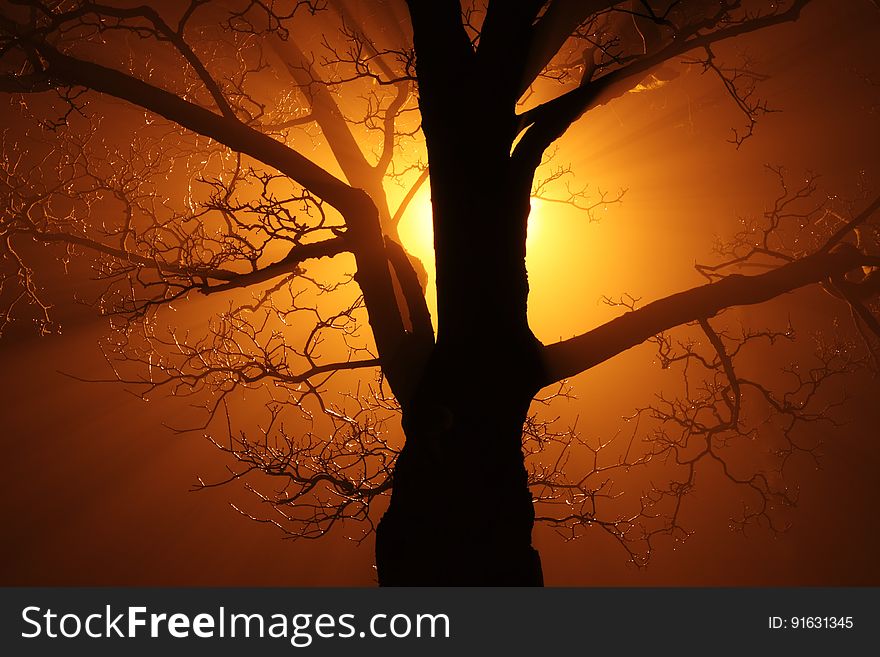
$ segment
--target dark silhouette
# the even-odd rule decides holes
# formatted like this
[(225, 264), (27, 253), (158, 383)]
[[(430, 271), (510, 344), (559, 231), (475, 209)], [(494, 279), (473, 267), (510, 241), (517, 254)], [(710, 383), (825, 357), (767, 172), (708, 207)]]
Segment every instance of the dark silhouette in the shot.
[[(61, 136), (50, 148), (30, 148), (27, 134), (5, 148), (3, 229), (10, 305), (29, 300), (46, 331), (53, 323), (19, 239), (66, 246), (68, 255), (90, 254), (106, 284), (98, 305), (113, 317), (118, 378), (151, 390), (165, 385), (180, 394), (210, 393), (208, 423), (232, 416), (232, 390), (267, 383), (282, 391), (267, 404), (272, 420), (257, 439), (230, 430), (217, 444), (244, 466), (229, 479), (258, 471), (283, 482), (281, 493), (263, 498), (282, 514), (271, 521), (298, 535), (314, 537), (346, 518), (368, 518), (372, 502), (391, 491), (390, 503), (376, 529), (376, 557), (380, 584), (542, 585), (540, 558), (530, 543), (537, 499), (566, 500), (567, 510), (549, 520), (560, 526), (601, 524), (623, 544), (677, 531), (676, 510), (654, 531), (632, 518), (605, 520), (595, 510), (601, 487), (562, 480), (556, 470), (529, 471), (524, 463), (523, 434), (555, 441), (529, 414), (530, 403), (540, 391), (652, 339), (667, 360), (704, 366), (717, 383), (700, 403), (717, 410), (712, 424), (673, 405), (662, 416), (705, 438), (708, 448), (686, 459), (667, 435), (647, 457), (615, 463), (629, 468), (653, 456), (673, 454), (691, 474), (673, 488), (653, 491), (646, 505), (679, 500), (692, 482), (694, 465), (722, 432), (741, 432), (740, 401), (747, 387), (783, 415), (806, 420), (808, 412), (737, 376), (732, 358), (744, 343), (781, 337), (769, 331), (734, 337), (708, 321), (727, 307), (763, 302), (801, 287), (821, 282), (851, 309), (870, 349), (878, 330), (877, 234), (867, 232), (880, 198), (825, 223), (792, 249), (787, 230), (818, 209), (796, 205), (811, 197), (813, 183), (781, 197), (757, 234), (746, 231), (727, 244), (717, 264), (701, 268), (707, 283), (640, 307), (628, 301), (621, 317), (567, 340), (545, 346), (534, 337), (527, 316), (526, 238), (531, 196), (549, 148), (584, 114), (642, 84), (664, 84), (676, 76), (674, 64), (682, 55), (718, 76), (746, 119), (747, 130), (733, 136), (741, 144), (768, 107), (755, 96), (756, 73), (720, 65), (713, 45), (797, 19), (809, 2), (597, 2), (581, 0), (488, 1), (487, 6), (444, 0), (369, 2), (158, 2), (127, 8), (97, 2), (53, 3), (25, 0), (3, 2), (0, 17), (0, 90), (26, 98), (22, 112)], [(425, 267), (401, 245), (397, 223), (424, 180), (430, 179), (436, 263), (437, 335), (425, 299)], [(235, 309), (221, 310), (200, 343), (159, 333), (156, 316), (191, 293), (238, 295)], [(361, 414), (336, 410), (321, 397), (329, 375), (379, 367), (383, 378)], [(310, 275), (311, 265), (350, 253), (360, 297), (329, 313), (308, 295), (334, 294), (335, 286)], [(142, 109), (149, 118), (128, 155), (100, 146), (101, 119), (122, 111), (118, 100)], [(334, 427), (327, 444), (296, 442), (276, 419), (289, 407), (303, 408), (316, 403)], [(768, 517), (770, 500), (788, 498), (757, 473), (740, 481), (764, 501), (743, 518)], [(400, 410), (406, 440), (402, 448), (385, 442), (370, 413)], [(663, 332), (687, 323), (708, 339), (709, 353), (676, 349)], [(305, 155), (317, 133), (339, 170), (321, 167)], [(302, 347), (291, 348), (275, 323), (308, 323)], [(829, 356), (825, 373), (804, 387), (870, 362), (868, 356), (840, 363)], [(401, 160), (400, 152), (421, 130), (428, 162)], [(328, 334), (345, 355), (333, 363), (319, 345)], [(365, 309), (373, 339), (365, 346), (354, 329)], [(408, 185), (397, 210), (391, 211), (388, 183)], [(761, 274), (734, 272), (746, 262), (767, 266)], [(574, 194), (561, 200), (590, 209), (587, 199)], [(189, 166), (189, 189), (177, 178)]]

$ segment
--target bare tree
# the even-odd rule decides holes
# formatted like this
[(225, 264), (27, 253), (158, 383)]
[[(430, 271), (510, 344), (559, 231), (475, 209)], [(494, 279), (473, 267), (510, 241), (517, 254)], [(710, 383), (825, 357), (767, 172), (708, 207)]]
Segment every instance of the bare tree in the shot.
[[(773, 475), (728, 456), (727, 445), (755, 436), (755, 414), (776, 431), (778, 460), (813, 448), (798, 441), (803, 423), (832, 420), (825, 383), (857, 369), (877, 367), (880, 254), (876, 218), (880, 198), (846, 205), (817, 197), (813, 179), (793, 190), (778, 169), (782, 192), (767, 215), (718, 245), (714, 262), (698, 266), (706, 284), (642, 305), (630, 297), (608, 302), (625, 310), (617, 319), (555, 344), (540, 344), (527, 319), (526, 237), (531, 197), (568, 203), (588, 213), (621, 197), (588, 193), (565, 164), (554, 163), (552, 146), (591, 110), (636, 89), (670, 83), (681, 60), (716, 75), (745, 120), (731, 140), (739, 146), (770, 106), (758, 97), (759, 75), (749, 66), (730, 67), (715, 57), (716, 44), (797, 19), (809, 2), (523, 0), (518, 2), (253, 0), (130, 3), (77, 0), (6, 0), (0, 15), (0, 90), (9, 95), (18, 128), (6, 128), (0, 177), (4, 321), (31, 314), (44, 332), (54, 328), (50, 301), (41, 289), (38, 244), (53, 247), (63, 261), (89, 262), (101, 284), (95, 303), (111, 320), (104, 347), (116, 379), (138, 386), (146, 397), (160, 390), (197, 399), (207, 410), (202, 430), (232, 459), (228, 480), (243, 480), (271, 510), (270, 515), (241, 511), (297, 537), (318, 538), (336, 525), (362, 519), (367, 534), (390, 496), (374, 535), (380, 584), (541, 584), (541, 565), (530, 539), (536, 517), (575, 537), (583, 527), (599, 527), (617, 539), (636, 563), (645, 562), (657, 535), (685, 536), (677, 511), (700, 463), (713, 460), (753, 498), (738, 521), (774, 524), (773, 507), (793, 503), (791, 491)], [(655, 343), (661, 365), (682, 370), (683, 393), (636, 412), (632, 431), (598, 443), (531, 411), (569, 395), (566, 380), (646, 341)], [(858, 330), (859, 344), (842, 335), (819, 343), (814, 367), (794, 368), (780, 390), (740, 372), (736, 357), (757, 345), (793, 339), (789, 327), (733, 330), (716, 317), (729, 307), (764, 302), (813, 284), (833, 293)], [(426, 300), (426, 268), (401, 245), (397, 225), (419, 187), (431, 181), (437, 292), (436, 333)], [(673, 469), (668, 481), (646, 489), (633, 509), (619, 505), (617, 474), (660, 462)], [(179, 326), (171, 311), (186, 304), (197, 319)]]

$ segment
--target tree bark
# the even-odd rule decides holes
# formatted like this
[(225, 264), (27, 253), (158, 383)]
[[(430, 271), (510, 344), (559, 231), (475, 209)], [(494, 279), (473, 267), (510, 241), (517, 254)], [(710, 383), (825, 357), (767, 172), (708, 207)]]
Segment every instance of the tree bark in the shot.
[[(456, 158), (457, 167), (445, 167), (436, 163), (453, 160), (452, 153), (443, 153), (431, 160), (438, 290), (438, 338), (409, 402), (403, 404), (403, 426), (407, 441), (397, 462), (390, 507), (377, 528), (376, 558), (380, 585), (500, 585), (541, 586), (543, 581), (539, 556), (530, 543), (534, 514), (522, 449), (522, 429), (530, 403), (543, 381), (539, 344), (528, 327), (525, 246), (530, 179), (516, 177), (504, 150), (471, 147), (470, 158)], [(441, 149), (454, 150), (447, 140)]]
[(527, 316), (528, 282), (525, 261), (529, 200), (534, 168), (517, 163), (509, 156), (519, 128), (515, 109), (519, 75), (486, 75), (503, 53), (514, 58), (507, 40), (526, 33), (539, 2), (511, 14), (492, 14), (499, 28), (513, 21), (516, 34), (491, 36), (488, 25), (486, 47), (475, 52), (461, 21), (461, 4), (451, 0), (408, 3), (413, 24), (420, 107), (431, 173), (438, 320), (437, 339), (410, 396), (402, 402), (406, 442), (396, 464), (390, 507), (377, 528), (376, 556), (380, 585), (542, 585), (540, 560), (530, 541), (535, 516), (522, 451), (522, 430), (530, 402), (543, 381), (541, 347), (529, 328)]
[[(391, 505), (377, 528), (376, 558), (380, 585), (510, 585), (533, 586), (542, 585), (540, 561), (530, 542), (534, 515), (521, 448), (522, 425), (533, 393), (520, 381), (504, 381), (503, 374), (491, 379), (472, 379), (453, 365), (458, 359), (437, 348), (430, 361), (419, 392), (403, 416), (406, 444), (396, 464)], [(480, 382), (486, 388), (476, 389)]]

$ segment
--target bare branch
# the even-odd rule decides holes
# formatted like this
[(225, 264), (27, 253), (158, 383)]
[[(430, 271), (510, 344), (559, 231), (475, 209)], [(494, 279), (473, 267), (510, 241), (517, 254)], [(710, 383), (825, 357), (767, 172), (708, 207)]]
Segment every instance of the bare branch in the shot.
[(821, 281), (866, 265), (876, 265), (880, 259), (846, 250), (816, 253), (763, 274), (751, 276), (731, 275), (715, 282), (667, 297), (624, 315), (580, 336), (546, 347), (544, 352), (547, 371), (547, 383), (564, 379), (594, 366), (630, 348), (667, 329), (699, 319), (711, 317), (726, 307), (761, 303), (798, 288)]
[(789, 8), (762, 16), (748, 17), (711, 31), (703, 31), (716, 26), (727, 14), (727, 6), (722, 6), (717, 15), (688, 26), (665, 46), (656, 51), (623, 63), (620, 67), (600, 77), (587, 80), (575, 89), (567, 92), (520, 115), (520, 127), (525, 133), (514, 150), (515, 157), (525, 162), (537, 163), (545, 149), (554, 141), (563, 135), (573, 123), (591, 108), (604, 104), (625, 93), (652, 69), (666, 61), (695, 49), (704, 48), (720, 42), (797, 19), (810, 0), (794, 0)]

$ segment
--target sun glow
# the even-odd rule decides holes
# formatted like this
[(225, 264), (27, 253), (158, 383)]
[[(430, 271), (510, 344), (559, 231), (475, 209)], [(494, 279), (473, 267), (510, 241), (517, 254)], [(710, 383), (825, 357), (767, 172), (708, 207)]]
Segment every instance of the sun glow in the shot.
[(429, 182), (425, 181), (413, 197), (401, 218), (398, 228), (400, 239), (409, 253), (421, 260), (428, 271), (430, 281), (434, 281), (434, 253), (431, 197)]
[[(531, 210), (527, 226), (526, 261), (530, 291), (528, 306), (530, 326), (540, 340), (550, 342), (573, 335), (619, 314), (619, 310), (601, 302), (605, 295), (615, 296), (631, 290), (654, 299), (692, 282), (682, 275), (656, 276), (657, 253), (663, 253), (663, 262), (674, 259), (684, 247), (691, 248), (690, 233), (665, 230), (674, 218), (659, 213), (652, 197), (647, 205), (635, 194), (630, 194), (640, 214), (657, 216), (658, 230), (634, 230), (617, 204), (610, 204), (589, 215), (584, 210), (569, 203), (536, 198), (530, 200)], [(398, 228), (400, 238), (407, 251), (421, 261), (427, 273), (426, 299), (433, 319), (437, 322), (432, 211), (430, 187), (427, 181), (414, 195), (402, 216)], [(688, 273), (690, 269), (686, 256), (682, 268)]]
[(548, 212), (547, 203), (541, 199), (533, 198), (530, 201), (531, 208), (528, 220), (527, 231), (527, 253), (533, 251), (540, 249), (542, 238), (542, 226)]

